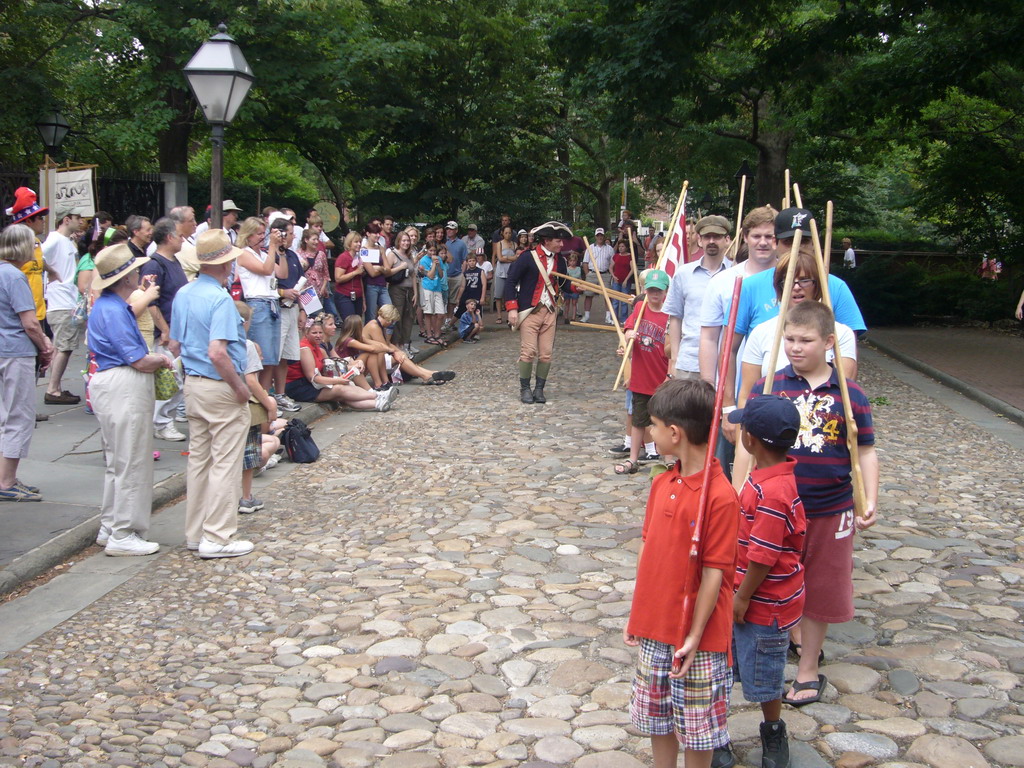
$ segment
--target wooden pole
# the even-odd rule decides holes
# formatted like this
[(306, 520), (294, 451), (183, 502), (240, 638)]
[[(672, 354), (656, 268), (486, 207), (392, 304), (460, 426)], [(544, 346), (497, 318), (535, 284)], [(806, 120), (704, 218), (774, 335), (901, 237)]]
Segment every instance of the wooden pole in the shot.
[(782, 204), (783, 209), (791, 207), (790, 188), (790, 171), (787, 167), (785, 170), (785, 189)]
[(725, 255), (726, 259), (734, 258), (738, 250), (742, 225), (743, 212), (747, 179), (745, 174), (741, 178), (739, 204), (736, 212), (735, 235), (732, 242)]
[[(553, 277), (564, 279), (578, 286), (585, 288), (592, 291), (595, 285), (584, 280), (553, 271), (548, 273)], [(634, 301), (635, 297), (628, 294), (610, 289), (607, 289), (607, 293), (611, 298), (623, 301), (630, 302)]]
[(611, 326), (591, 323), (586, 323), (578, 321), (571, 321), (569, 325), (573, 326), (582, 327), (590, 329), (608, 331), (614, 331), (617, 329)]
[(830, 264), (833, 230), (833, 203), (830, 199), (826, 204), (826, 225), (824, 249), (823, 250), (825, 269), (826, 273), (830, 271)]
[(603, 281), (603, 277), (600, 271), (596, 269), (596, 263), (593, 258), (592, 248), (587, 238), (583, 237), (587, 252), (591, 256), (591, 261), (595, 266), (595, 270), (602, 295), (606, 304), (606, 308), (613, 320), (614, 327), (619, 338), (620, 344), (625, 344), (625, 338), (610, 297), (607, 289)]
[(640, 293), (640, 284), (636, 260), (635, 255), (634, 240), (632, 226), (629, 229), (629, 241), (631, 260), (631, 267), (634, 285), (638, 296)]
[[(858, 431), (849, 395), (849, 391), (838, 341), (834, 345), (834, 365), (837, 372), (843, 402), (844, 416), (846, 421), (847, 445), (851, 462), (851, 474), (855, 513), (860, 518), (865, 518), (867, 513), (866, 497), (859, 457), (859, 448), (857, 440)], [(816, 221), (811, 218), (811, 235), (818, 272), (819, 285), (823, 303), (832, 308), (827, 272), (818, 233)], [(798, 185), (794, 185), (794, 193), (799, 207), (803, 208)]]
[[(700, 549), (709, 496), (710, 478), (722, 415), (721, 412), (724, 393), (724, 386), (717, 386), (711, 425), (709, 432), (700, 488), (697, 511), (694, 521), (689, 554), (690, 564), (685, 581), (683, 593), (683, 624), (684, 632), (688, 632), (692, 621), (699, 581)], [(734, 336), (741, 288), (743, 277), (738, 275), (735, 279), (729, 316), (726, 329), (725, 343), (720, 351), (719, 360), (720, 382), (724, 382), (731, 357), (731, 348)], [(673, 657), (673, 672), (677, 673), (681, 667), (681, 662)]]
[[(622, 379), (631, 353), (635, 336), (626, 343), (623, 360), (613, 385), (613, 391), (617, 390)], [(685, 210), (685, 201), (689, 183), (687, 179), (683, 184), (673, 221), (677, 223), (679, 215)], [(667, 246), (662, 251), (655, 268), (662, 269), (667, 255)], [(648, 304), (644, 296), (637, 318), (637, 327)], [(686, 248), (685, 222), (682, 233), (684, 253)]]

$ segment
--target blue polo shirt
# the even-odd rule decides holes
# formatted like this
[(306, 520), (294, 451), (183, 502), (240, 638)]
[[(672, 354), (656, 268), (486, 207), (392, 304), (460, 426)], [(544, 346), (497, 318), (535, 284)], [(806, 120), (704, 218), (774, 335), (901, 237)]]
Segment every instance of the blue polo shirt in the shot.
[(96, 301), (89, 315), (87, 327), (87, 341), (89, 350), (94, 354), (99, 371), (132, 364), (143, 358), (148, 353), (148, 349), (133, 312), (128, 303), (117, 294), (109, 290), (105, 290)]
[(222, 380), (209, 358), (208, 350), (211, 340), (225, 340), (235, 371), (241, 376), (246, 366), (246, 339), (243, 322), (228, 291), (213, 277), (200, 273), (196, 279), (179, 290), (174, 300), (171, 329), (171, 337), (181, 343), (181, 356), (186, 374)]
[[(795, 472), (798, 490), (808, 518), (830, 516), (850, 510), (853, 505), (850, 455), (847, 444), (847, 427), (838, 375), (834, 369), (829, 380), (813, 390), (804, 377), (796, 373), (790, 364), (775, 373), (771, 390), (772, 394), (781, 395), (793, 401), (801, 415), (801, 428), (795, 445), (788, 453), (797, 460)], [(873, 423), (870, 404), (863, 390), (853, 381), (847, 381), (854, 421), (857, 425), (857, 445), (875, 445)], [(753, 386), (751, 400), (764, 390), (764, 378)]]
[(463, 264), (467, 256), (468, 252), (466, 244), (460, 239), (456, 238), (445, 242), (446, 247), (451, 257), (447, 272), (449, 278), (461, 276), (463, 269)]

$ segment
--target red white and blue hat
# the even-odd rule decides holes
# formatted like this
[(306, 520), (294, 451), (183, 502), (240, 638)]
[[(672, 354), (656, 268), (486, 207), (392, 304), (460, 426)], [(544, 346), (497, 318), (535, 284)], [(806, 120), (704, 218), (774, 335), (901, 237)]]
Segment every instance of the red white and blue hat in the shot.
[(36, 193), (28, 187), (20, 187), (15, 192), (15, 200), (13, 205), (5, 211), (8, 217), (12, 217), (12, 223), (19, 223), (36, 215), (48, 212), (48, 207), (44, 207), (39, 205)]

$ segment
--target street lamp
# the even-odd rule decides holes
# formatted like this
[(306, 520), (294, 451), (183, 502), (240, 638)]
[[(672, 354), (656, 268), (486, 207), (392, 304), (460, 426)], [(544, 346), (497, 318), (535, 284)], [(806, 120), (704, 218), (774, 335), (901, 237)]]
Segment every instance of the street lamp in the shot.
[(223, 161), (224, 127), (234, 119), (254, 80), (253, 73), (235, 40), (227, 32), (225, 24), (218, 25), (218, 33), (209, 38), (195, 53), (184, 69), (185, 76), (196, 99), (203, 111), (206, 120), (212, 127), (211, 196), (211, 228), (222, 227), (223, 189)]
[(36, 122), (35, 126), (41, 137), (45, 147), (47, 156), (55, 156), (71, 128), (60, 111), (53, 110), (47, 112)]

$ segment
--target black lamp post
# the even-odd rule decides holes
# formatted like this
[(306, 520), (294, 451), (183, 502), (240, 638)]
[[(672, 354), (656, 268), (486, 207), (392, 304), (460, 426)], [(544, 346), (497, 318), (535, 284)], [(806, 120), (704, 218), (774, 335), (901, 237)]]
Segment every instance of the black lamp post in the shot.
[(69, 132), (70, 127), (62, 113), (57, 110), (47, 111), (36, 123), (35, 126), (41, 137), (46, 150), (47, 157), (56, 155), (61, 145)]
[(227, 34), (226, 27), (222, 22), (218, 27), (218, 33), (209, 38), (197, 51), (185, 67), (184, 72), (193, 93), (212, 129), (211, 192), (211, 227), (218, 228), (222, 227), (223, 199), (223, 159), (224, 129), (235, 117), (254, 81), (253, 73), (235, 40)]

